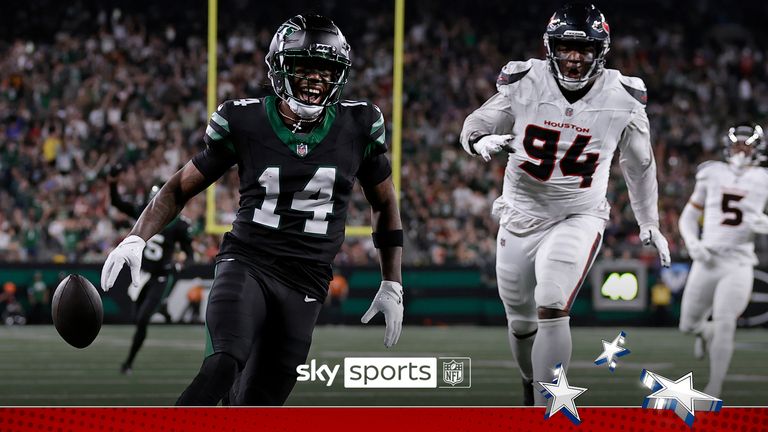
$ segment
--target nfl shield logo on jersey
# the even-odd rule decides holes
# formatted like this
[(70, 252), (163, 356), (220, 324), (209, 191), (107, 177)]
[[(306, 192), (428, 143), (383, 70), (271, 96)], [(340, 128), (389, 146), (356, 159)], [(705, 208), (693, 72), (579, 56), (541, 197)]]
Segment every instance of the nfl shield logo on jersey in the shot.
[(296, 151), (298, 155), (302, 157), (306, 156), (308, 152), (308, 148), (306, 144), (305, 143), (301, 143), (297, 145), (297, 147)]
[(443, 362), (443, 381), (448, 384), (454, 386), (463, 382), (464, 378), (463, 363), (453, 360), (449, 362)]
[(571, 116), (573, 115), (573, 109), (571, 107), (567, 107), (565, 110), (565, 115), (570, 117)]

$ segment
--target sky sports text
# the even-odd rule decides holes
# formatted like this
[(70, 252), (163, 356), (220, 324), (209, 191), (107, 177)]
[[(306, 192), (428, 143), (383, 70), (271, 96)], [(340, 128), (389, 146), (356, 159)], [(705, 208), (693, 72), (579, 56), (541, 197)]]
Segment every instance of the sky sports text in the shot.
[[(471, 359), (466, 357), (344, 357), (343, 381), (345, 388), (471, 388)], [(324, 382), (327, 387), (332, 386), (340, 369), (340, 365), (320, 364), (313, 358), (308, 364), (299, 365), (296, 369), (298, 376), (297, 380), (302, 382), (311, 381)]]

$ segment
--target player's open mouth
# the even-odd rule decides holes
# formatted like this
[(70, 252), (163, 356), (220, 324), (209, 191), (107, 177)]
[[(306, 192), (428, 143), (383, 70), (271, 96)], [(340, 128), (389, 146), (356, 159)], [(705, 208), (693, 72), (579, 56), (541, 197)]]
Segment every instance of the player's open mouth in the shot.
[(567, 68), (565, 72), (565, 76), (572, 79), (580, 79), (582, 76), (582, 74), (579, 67), (570, 67), (572, 68)]
[(322, 89), (318, 87), (302, 87), (299, 92), (299, 98), (302, 102), (312, 104), (320, 104), (322, 99)]

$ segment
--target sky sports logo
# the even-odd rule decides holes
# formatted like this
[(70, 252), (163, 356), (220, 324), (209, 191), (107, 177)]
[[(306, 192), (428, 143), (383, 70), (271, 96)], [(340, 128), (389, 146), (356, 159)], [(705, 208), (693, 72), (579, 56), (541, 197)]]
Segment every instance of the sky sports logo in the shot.
[[(471, 388), (471, 358), (465, 357), (346, 357), (343, 363), (343, 383), (346, 388)], [(340, 370), (340, 365), (320, 364), (314, 359), (308, 364), (299, 365), (296, 370), (298, 374), (298, 381), (324, 382), (327, 387), (332, 386), (337, 377)]]

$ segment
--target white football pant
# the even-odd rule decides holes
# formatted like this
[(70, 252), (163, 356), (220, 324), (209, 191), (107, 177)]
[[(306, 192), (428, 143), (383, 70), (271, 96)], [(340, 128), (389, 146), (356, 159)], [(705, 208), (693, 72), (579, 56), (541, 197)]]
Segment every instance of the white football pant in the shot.
[[(524, 380), (552, 382), (555, 364), (561, 363), (567, 369), (571, 354), (571, 341), (568, 317), (538, 320), (537, 307), (569, 311), (578, 291), (599, 250), (606, 221), (597, 217), (585, 215), (574, 215), (544, 230), (520, 237), (501, 227), (497, 237), (497, 261), (496, 266), (498, 290), (507, 316), (510, 346)], [(545, 398), (534, 390), (536, 405), (545, 405)]]
[[(753, 286), (753, 265), (725, 260), (718, 260), (716, 254), (712, 263), (708, 265), (694, 260), (689, 274), (683, 294), (679, 327), (682, 332), (700, 335), (705, 339), (710, 360), (710, 380), (704, 392), (718, 398), (722, 390), (722, 385), (733, 354), (736, 325), (738, 317), (743, 313), (749, 302)], [(707, 321), (711, 313), (712, 321)]]

